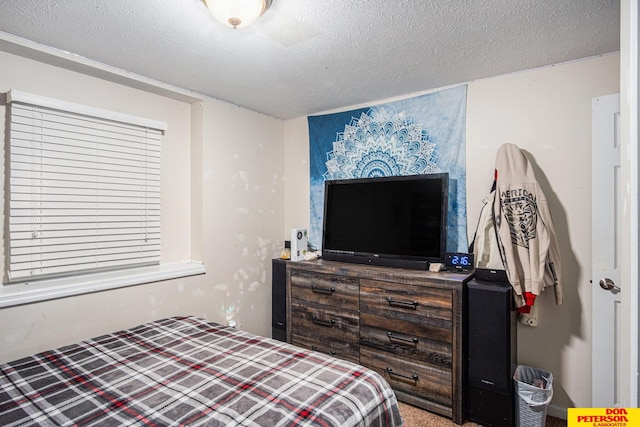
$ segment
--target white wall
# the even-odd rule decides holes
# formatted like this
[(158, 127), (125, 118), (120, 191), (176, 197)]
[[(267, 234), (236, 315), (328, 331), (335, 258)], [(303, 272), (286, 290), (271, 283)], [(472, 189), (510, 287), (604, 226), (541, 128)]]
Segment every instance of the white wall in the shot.
[[(518, 326), (518, 362), (550, 370), (555, 376), (553, 405), (560, 407), (588, 407), (591, 403), (591, 315), (590, 263), (591, 259), (591, 98), (619, 92), (619, 54), (596, 58), (476, 81), (468, 84), (466, 142), (468, 223), (470, 228), (475, 227), (484, 195), (488, 192), (492, 182), (496, 150), (504, 143), (515, 143), (527, 153), (536, 170), (537, 176), (548, 198), (560, 244), (566, 304), (556, 307), (552, 291), (545, 292), (540, 298), (540, 325), (534, 328)], [(306, 116), (285, 122), (285, 226), (282, 233), (284, 237), (290, 228), (307, 225), (309, 221), (309, 201), (308, 132)]]
[[(163, 139), (162, 168), (162, 262), (202, 260), (207, 270), (205, 275), (161, 282), (0, 309), (0, 363), (161, 317), (191, 314), (224, 323), (230, 315), (246, 330), (268, 336), (270, 332), (270, 259), (279, 254), (283, 221), (283, 122), (218, 101), (207, 99), (191, 104), (63, 69), (0, 51), (0, 94), (13, 88), (46, 96), (167, 122), (168, 129)], [(4, 117), (4, 104), (0, 101), (0, 113)], [(0, 128), (3, 135), (4, 119)]]
[(493, 161), (497, 147), (504, 142), (514, 142), (526, 151), (536, 168), (536, 173), (548, 199), (560, 245), (566, 303), (556, 307), (552, 291), (543, 293), (540, 309), (541, 324), (536, 328), (520, 327), (518, 331), (518, 363), (544, 368), (554, 373), (554, 404), (569, 407), (589, 407), (591, 403), (591, 223), (591, 98), (619, 92), (619, 54), (609, 56), (476, 82), (469, 86), (467, 142), (468, 166), (468, 204), (470, 218), (477, 218), (479, 195), (486, 189), (482, 185), (491, 181)]
[(283, 189), (283, 122), (214, 100), (205, 101), (207, 120), (205, 124), (205, 143), (203, 151), (203, 213), (204, 257), (209, 278), (207, 282), (210, 294), (207, 298), (215, 318), (234, 319), (240, 327), (263, 336), (271, 336), (271, 260), (280, 255), (280, 248), (284, 247), (284, 241), (282, 237), (284, 196)]

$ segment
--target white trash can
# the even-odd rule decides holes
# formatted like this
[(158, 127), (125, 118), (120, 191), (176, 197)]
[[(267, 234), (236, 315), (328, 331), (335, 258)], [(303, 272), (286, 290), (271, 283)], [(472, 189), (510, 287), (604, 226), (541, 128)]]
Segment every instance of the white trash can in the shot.
[(516, 407), (516, 425), (519, 427), (544, 427), (546, 422), (546, 417), (548, 405), (551, 401), (553, 396), (553, 389), (552, 387), (553, 377), (552, 373), (540, 369), (522, 365), (518, 365), (515, 371), (514, 376), (515, 389), (518, 401)]

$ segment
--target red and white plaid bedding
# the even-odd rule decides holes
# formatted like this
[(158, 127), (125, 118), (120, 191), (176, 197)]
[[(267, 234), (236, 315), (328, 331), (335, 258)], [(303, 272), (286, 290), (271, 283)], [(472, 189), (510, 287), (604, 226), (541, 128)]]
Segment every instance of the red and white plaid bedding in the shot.
[(153, 322), (12, 362), (0, 366), (0, 426), (49, 425), (85, 425), (108, 426), (144, 425), (158, 426), (177, 425), (237, 426), (401, 426), (402, 422), (394, 393), (384, 379), (364, 367), (192, 317), (176, 317)]

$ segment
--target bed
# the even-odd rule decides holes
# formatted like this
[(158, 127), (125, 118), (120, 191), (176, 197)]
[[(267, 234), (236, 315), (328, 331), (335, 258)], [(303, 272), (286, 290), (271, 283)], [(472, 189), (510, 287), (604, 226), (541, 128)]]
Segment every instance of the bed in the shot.
[(402, 422), (395, 395), (387, 383), (376, 373), (359, 365), (193, 317), (167, 318), (0, 365), (0, 424), (4, 426), (49, 425), (87, 425), (106, 426), (149, 425), (266, 426), (401, 426)]

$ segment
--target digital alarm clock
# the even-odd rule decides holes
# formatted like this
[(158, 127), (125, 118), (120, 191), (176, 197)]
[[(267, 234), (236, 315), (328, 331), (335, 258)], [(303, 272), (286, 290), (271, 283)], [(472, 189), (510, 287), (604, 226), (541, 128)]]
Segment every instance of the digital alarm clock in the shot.
[(470, 253), (446, 253), (445, 260), (445, 265), (451, 270), (468, 271), (474, 269), (474, 255)]

